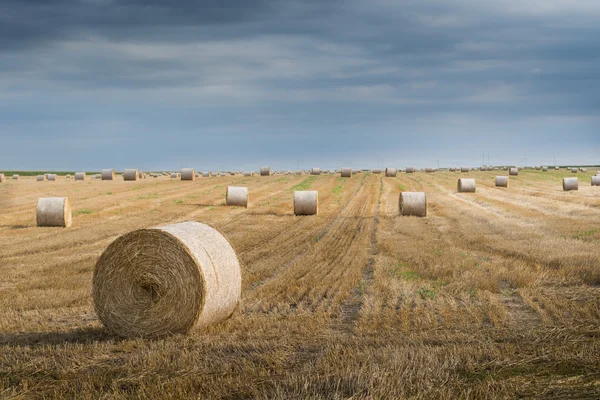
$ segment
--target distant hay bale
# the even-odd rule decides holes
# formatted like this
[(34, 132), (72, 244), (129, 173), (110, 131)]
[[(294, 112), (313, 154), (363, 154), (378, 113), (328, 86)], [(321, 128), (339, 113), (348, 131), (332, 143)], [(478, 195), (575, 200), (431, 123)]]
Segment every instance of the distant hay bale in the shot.
[(509, 175), (512, 176), (517, 176), (519, 172), (519, 169), (517, 168), (510, 168), (509, 171)]
[(84, 172), (77, 172), (76, 171), (74, 180), (85, 180), (86, 178), (86, 173)]
[(48, 174), (47, 177), (48, 181), (56, 181), (58, 179), (58, 175), (56, 174)]
[(244, 187), (228, 186), (226, 192), (226, 205), (233, 206), (248, 207), (248, 188)]
[(20, 178), (21, 177), (17, 174), (14, 174), (13, 176), (13, 180), (19, 180)]
[(125, 181), (137, 181), (139, 177), (137, 169), (125, 169), (123, 175), (124, 182)]
[(460, 193), (474, 193), (476, 190), (476, 184), (474, 179), (466, 178), (460, 178), (459, 180), (458, 178), (457, 191)]
[(302, 171), (297, 171), (296, 170), (295, 175), (302, 175)]
[(570, 177), (572, 178), (563, 178), (563, 190), (566, 191), (578, 190), (578, 178), (574, 177)]
[(578, 171), (578, 169), (576, 168), (571, 168), (571, 172), (573, 173), (577, 173)]
[(72, 220), (72, 214), (69, 199), (68, 197), (62, 198), (54, 197), (56, 198), (39, 198), (36, 212), (37, 226), (44, 227), (70, 227)]
[(548, 167), (546, 166), (542, 166), (542, 172), (547, 172), (548, 171)]
[(406, 173), (415, 173), (415, 168), (413, 167), (406, 167)]
[(399, 211), (400, 215), (404, 216), (408, 216), (427, 217), (427, 203), (426, 194), (423, 192), (401, 192), (399, 198)]
[(146, 173), (142, 171), (138, 171), (138, 175), (139, 179), (145, 179), (146, 177)]
[(41, 182), (46, 181), (46, 175), (37, 175), (36, 177), (36, 181)]
[(461, 172), (469, 172), (469, 168), (467, 167), (461, 167)]
[(381, 169), (373, 169), (372, 172), (374, 174), (381, 174)]
[(600, 175), (596, 175), (591, 178), (591, 186), (600, 186)]
[(293, 206), (295, 215), (318, 215), (318, 191), (294, 191), (294, 202)]
[(245, 177), (249, 177), (253, 175), (253, 173), (248, 171), (243, 173), (245, 174), (244, 175)]
[(436, 171), (432, 168), (425, 168), (425, 172), (428, 173), (432, 173)]
[(352, 175), (352, 169), (350, 168), (342, 168), (341, 171), (341, 177), (351, 177)]
[(181, 180), (191, 180), (191, 181), (195, 180), (196, 176), (196, 173), (194, 168), (183, 168), (182, 167), (180, 177), (181, 175)]
[(271, 171), (270, 167), (261, 167), (260, 170), (260, 175), (263, 176), (269, 176), (271, 175)]
[(0, 183), (5, 182), (5, 177), (4, 173), (0, 173)]
[(561, 169), (557, 166), (553, 168), (556, 170), (560, 170)]
[(311, 175), (320, 175), (321, 173), (321, 172), (320, 168), (312, 168), (311, 171)]
[(101, 179), (104, 180), (114, 180), (115, 178), (115, 173), (114, 169), (103, 169), (101, 172)]
[(587, 171), (587, 168), (580, 168), (580, 171), (584, 173), (588, 172)]
[(67, 174), (66, 177), (66, 179), (71, 179), (71, 174)]
[(397, 169), (395, 168), (391, 168), (389, 167), (385, 169), (385, 176), (388, 177), (396, 177), (397, 175)]
[(178, 174), (179, 173), (171, 173), (170, 176), (170, 178), (175, 179), (179, 177)]
[(508, 188), (509, 186), (509, 176), (496, 176), (495, 181), (495, 186), (500, 187), (504, 187)]
[(121, 236), (108, 246), (99, 259), (94, 269), (92, 294), (96, 313), (106, 328), (114, 334), (123, 337), (159, 337), (172, 334), (189, 332), (194, 327), (203, 328), (220, 322), (230, 317), (240, 301), (241, 289), (241, 268), (236, 253), (226, 238), (210, 226), (196, 222), (184, 222), (155, 228), (136, 230)]
[(204, 171), (206, 172), (202, 172), (202, 177), (209, 177), (212, 175), (210, 174), (212, 173), (208, 172)]

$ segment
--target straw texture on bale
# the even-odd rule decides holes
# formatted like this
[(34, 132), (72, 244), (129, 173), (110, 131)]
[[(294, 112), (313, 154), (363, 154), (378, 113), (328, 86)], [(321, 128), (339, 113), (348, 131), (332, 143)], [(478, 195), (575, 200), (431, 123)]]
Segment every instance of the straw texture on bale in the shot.
[(600, 175), (596, 175), (591, 178), (591, 186), (600, 186)]
[(509, 175), (513, 176), (517, 176), (519, 171), (519, 169), (517, 168), (510, 168), (509, 171)]
[(124, 182), (125, 181), (137, 181), (139, 176), (138, 174), (138, 170), (136, 169), (125, 169), (123, 175)]
[(311, 171), (311, 175), (320, 175), (321, 173), (321, 172), (320, 168), (312, 168)]
[(476, 190), (476, 184), (474, 179), (466, 178), (462, 178), (458, 180), (457, 189), (458, 193), (474, 193)]
[(171, 173), (170, 176), (172, 178), (178, 178), (178, 174), (176, 173)]
[(20, 178), (21, 177), (17, 174), (14, 174), (13, 176), (13, 180), (19, 180)]
[(40, 198), (38, 201), (36, 213), (37, 226), (44, 227), (71, 227), (72, 215), (70, 203), (68, 197), (64, 198)]
[(350, 168), (342, 168), (341, 171), (341, 177), (351, 177), (352, 175), (352, 169)]
[(563, 190), (565, 191), (578, 190), (578, 178), (574, 177), (570, 177), (572, 178), (563, 178)]
[(318, 215), (318, 191), (294, 191), (294, 215)]
[(37, 175), (36, 177), (36, 181), (40, 182), (42, 181), (46, 181), (46, 175)]
[(195, 180), (196, 176), (196, 173), (194, 168), (182, 168), (181, 173), (181, 180)]
[(202, 172), (202, 177), (210, 177), (211, 175), (211, 173), (209, 172)]
[(577, 173), (578, 172), (577, 168), (571, 168), (571, 172), (573, 173)]
[(509, 186), (509, 176), (496, 176), (495, 182), (495, 186), (500, 187), (504, 187), (508, 188)]
[(406, 173), (413, 173), (415, 172), (415, 168), (413, 167), (406, 167)]
[(425, 172), (428, 173), (436, 172), (435, 171), (435, 169), (431, 168), (425, 168)]
[(427, 217), (427, 203), (426, 194), (423, 192), (401, 192), (399, 198), (399, 211), (400, 215), (404, 216), (408, 216)]
[(397, 175), (397, 169), (395, 168), (386, 168), (385, 171), (385, 176), (388, 177), (396, 177)]
[(542, 170), (543, 172), (547, 172), (548, 171), (548, 167), (544, 166), (543, 165)]
[(228, 186), (226, 193), (226, 205), (231, 206), (235, 206), (248, 207), (248, 188), (244, 187)]
[(58, 175), (54, 174), (48, 174), (47, 177), (48, 181), (56, 181), (58, 179)]
[(115, 173), (114, 169), (103, 169), (101, 172), (101, 179), (104, 180), (114, 180), (115, 178)]
[(271, 172), (270, 167), (261, 167), (260, 170), (260, 175), (263, 176), (270, 176), (271, 174)]
[(247, 177), (252, 176), (252, 172), (244, 172), (244, 176)]
[(228, 318), (234, 311), (239, 303), (241, 292), (241, 269), (236, 253), (225, 237), (212, 227), (198, 222), (184, 222), (155, 228), (137, 230), (119, 237), (103, 252), (95, 267), (92, 293), (96, 312), (107, 329), (118, 336), (127, 337), (158, 337), (179, 333), (186, 333), (195, 327), (202, 328), (218, 323)]
[(374, 174), (381, 174), (381, 169), (373, 169), (372, 172)]
[(5, 177), (4, 173), (0, 173), (0, 182), (4, 182), (5, 181)]
[(465, 167), (461, 167), (461, 172), (469, 172), (469, 168)]

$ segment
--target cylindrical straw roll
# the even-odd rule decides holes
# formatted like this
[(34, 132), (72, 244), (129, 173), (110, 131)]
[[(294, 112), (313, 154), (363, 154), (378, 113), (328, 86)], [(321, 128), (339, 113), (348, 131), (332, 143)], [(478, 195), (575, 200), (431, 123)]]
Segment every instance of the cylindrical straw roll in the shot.
[(294, 191), (294, 215), (314, 215), (318, 214), (318, 191)]
[(571, 172), (573, 173), (577, 173), (578, 171), (578, 169), (576, 168), (571, 168)]
[(145, 179), (146, 177), (146, 173), (142, 171), (138, 171), (138, 175), (139, 179)]
[(425, 172), (428, 173), (433, 173), (435, 170), (436, 169), (430, 168), (425, 168)]
[(46, 181), (46, 175), (37, 175), (36, 177), (36, 181), (40, 182), (45, 181)]
[(101, 179), (104, 180), (114, 180), (115, 178), (115, 173), (114, 169), (103, 169), (101, 172)]
[(249, 177), (253, 175), (252, 172), (246, 171), (248, 172), (244, 172), (244, 176), (247, 177)]
[(56, 181), (58, 179), (58, 175), (56, 174), (48, 174), (47, 177), (48, 181)]
[(211, 175), (211, 173), (209, 172), (202, 172), (202, 177), (210, 177)]
[(497, 176), (495, 180), (495, 186), (500, 187), (504, 187), (508, 188), (509, 186), (509, 176)]
[(235, 206), (248, 207), (249, 196), (247, 187), (242, 187), (228, 186), (226, 193), (226, 205), (231, 206)]
[(312, 168), (311, 171), (311, 175), (320, 175), (321, 173), (321, 172), (320, 168)]
[(180, 176), (181, 176), (181, 180), (195, 180), (196, 175), (195, 170), (194, 168), (182, 168)]
[(415, 168), (413, 167), (406, 167), (406, 173), (413, 173), (415, 172)]
[(542, 172), (547, 172), (548, 171), (548, 167), (546, 166), (542, 166)]
[(509, 175), (513, 176), (517, 176), (519, 172), (519, 169), (515, 167), (509, 169)]
[(124, 182), (125, 181), (137, 181), (139, 176), (138, 174), (138, 170), (136, 169), (125, 169), (123, 175)]
[(260, 175), (263, 176), (270, 176), (271, 174), (271, 172), (270, 167), (261, 167), (260, 170)]
[(70, 198), (67, 197), (63, 198), (40, 198), (38, 201), (36, 213), (37, 226), (44, 227), (70, 227), (72, 222), (72, 214), (69, 199)]
[(20, 178), (21, 177), (17, 174), (14, 174), (13, 176), (13, 180), (19, 180)]
[(469, 168), (467, 167), (461, 167), (461, 172), (469, 172)]
[(588, 172), (587, 171), (587, 168), (580, 168), (580, 171), (584, 173)]
[(570, 177), (572, 178), (563, 178), (563, 190), (565, 191), (578, 190), (578, 178), (574, 177)]
[(3, 182), (5, 182), (5, 177), (4, 173), (0, 173), (0, 183)]
[(388, 177), (396, 177), (397, 175), (397, 169), (395, 168), (386, 168), (385, 171), (385, 176)]
[(178, 173), (171, 173), (170, 176), (172, 179), (178, 178)]
[(374, 174), (381, 174), (381, 169), (377, 168), (379, 169), (373, 169), (372, 172)]
[(427, 203), (426, 194), (423, 192), (401, 192), (399, 198), (399, 209), (400, 215), (405, 216), (410, 216), (427, 217)]
[(352, 175), (352, 169), (350, 168), (342, 168), (341, 171), (341, 177), (351, 177)]
[(591, 186), (600, 186), (600, 175), (596, 175), (591, 178)]
[(297, 171), (296, 170), (295, 175), (302, 175), (302, 171)]
[(476, 190), (476, 184), (474, 179), (464, 178), (458, 179), (457, 190), (460, 193), (474, 193)]
[(114, 334), (124, 337), (157, 337), (178, 333), (185, 333), (194, 327), (206, 327), (227, 319), (234, 311), (239, 303), (241, 291), (241, 269), (236, 253), (226, 238), (210, 226), (196, 222), (184, 222), (156, 228), (133, 231), (118, 238), (104, 251), (96, 265), (93, 278), (93, 297), (96, 312), (104, 325)]

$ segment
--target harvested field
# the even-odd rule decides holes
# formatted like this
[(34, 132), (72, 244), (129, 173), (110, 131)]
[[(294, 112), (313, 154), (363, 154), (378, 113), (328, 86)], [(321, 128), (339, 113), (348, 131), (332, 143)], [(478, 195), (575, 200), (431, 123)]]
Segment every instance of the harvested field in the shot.
[[(341, 179), (340, 174), (211, 177), (188, 182), (162, 177), (137, 182), (59, 179), (51, 184), (38, 184), (33, 175), (4, 181), (0, 187), (0, 398), (98, 398), (101, 391), (108, 398), (141, 397), (161, 399), (169, 392), (175, 397), (212, 398), (516, 398), (600, 398), (600, 188), (589, 185), (595, 170), (579, 174), (579, 191), (563, 192), (562, 178), (574, 175), (565, 169), (547, 171), (524, 170), (510, 178), (510, 188), (495, 188), (496, 172), (471, 171), (468, 175), (477, 181), (477, 193), (456, 193), (456, 172), (399, 174), (391, 179), (365, 172)], [(210, 328), (156, 340), (124, 339), (109, 335), (95, 315), (91, 294), (93, 268), (102, 251), (117, 237), (133, 230), (195, 220), (213, 226), (230, 241), (242, 265), (242, 302), (231, 318)], [(39, 197), (69, 197), (73, 213), (72, 228), (36, 228), (35, 210)], [(426, 192), (429, 209), (426, 218), (397, 216), (400, 191)], [(294, 217), (292, 199), (294, 190), (319, 190), (319, 214), (311, 217)], [(225, 207), (226, 186), (246, 186), (252, 194), (251, 208)]]

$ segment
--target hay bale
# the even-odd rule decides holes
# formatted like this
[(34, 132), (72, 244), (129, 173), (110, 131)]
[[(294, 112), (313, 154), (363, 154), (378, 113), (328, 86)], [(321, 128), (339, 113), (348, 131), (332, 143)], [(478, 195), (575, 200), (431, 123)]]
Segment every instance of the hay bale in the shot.
[(342, 168), (341, 171), (341, 177), (351, 177), (352, 175), (352, 169), (350, 168)]
[(235, 206), (248, 207), (248, 187), (242, 187), (228, 186), (226, 193), (226, 205), (231, 206)]
[(388, 177), (396, 177), (397, 175), (397, 169), (395, 168), (389, 168), (389, 167), (385, 169), (385, 176)]
[(137, 181), (139, 176), (138, 174), (138, 170), (136, 169), (125, 169), (123, 175), (124, 182), (125, 181)]
[(372, 172), (374, 174), (381, 174), (381, 169), (373, 169)]
[(209, 177), (212, 175), (210, 174), (212, 173), (208, 172), (204, 171), (206, 172), (202, 172), (202, 177)]
[(600, 186), (600, 175), (596, 175), (591, 178), (591, 186)]
[(435, 172), (435, 169), (431, 168), (425, 168), (425, 172), (427, 173), (431, 173)]
[(95, 267), (92, 292), (96, 313), (107, 329), (118, 336), (127, 337), (157, 337), (190, 331), (194, 327), (203, 328), (225, 320), (234, 312), (240, 300), (241, 290), (241, 269), (236, 253), (225, 237), (212, 227), (198, 222), (184, 222), (155, 228), (135, 230), (118, 238), (102, 253)]
[(114, 180), (115, 178), (115, 173), (114, 169), (103, 169), (101, 172), (101, 179), (104, 180)]
[(13, 180), (19, 180), (20, 178), (21, 177), (17, 174), (14, 174), (13, 176)]
[(474, 193), (476, 190), (476, 186), (475, 181), (474, 179), (466, 178), (460, 178), (459, 180), (458, 178), (457, 191), (460, 193)]
[(0, 173), (0, 183), (5, 182), (5, 177), (4, 173)]
[(178, 174), (179, 173), (171, 173), (170, 176), (170, 178), (175, 179), (179, 177)]
[(76, 172), (75, 175), (74, 179), (77, 180), (85, 180), (86, 178), (86, 173), (84, 172)]
[(271, 171), (270, 167), (261, 167), (260, 170), (260, 175), (263, 176), (269, 176), (271, 175)]
[(517, 176), (519, 172), (519, 169), (517, 168), (510, 168), (509, 171), (509, 175), (512, 176)]
[(587, 168), (580, 168), (580, 171), (584, 173), (588, 172), (587, 171)]
[(293, 206), (295, 215), (318, 215), (318, 191), (294, 191), (294, 202)]
[(139, 180), (140, 179), (145, 179), (146, 177), (146, 173), (142, 171), (138, 171)]
[(36, 177), (36, 181), (41, 182), (46, 181), (46, 175), (37, 175)]
[(578, 171), (578, 169), (576, 168), (571, 168), (571, 172), (573, 173), (577, 173)]
[(63, 198), (39, 198), (36, 212), (37, 226), (42, 227), (71, 227), (72, 215), (69, 199), (70, 198), (67, 197)]
[(406, 167), (406, 173), (415, 173), (415, 168), (413, 167)]
[(578, 190), (578, 178), (574, 177), (570, 177), (572, 178), (563, 178), (563, 190), (566, 191)]
[(509, 186), (509, 176), (496, 176), (495, 182), (495, 186), (498, 187), (504, 187), (508, 188)]
[(467, 167), (461, 167), (461, 172), (469, 172), (469, 168)]
[(294, 174), (298, 175), (302, 175), (302, 171), (296, 171), (296, 173)]
[(546, 166), (542, 166), (541, 170), (543, 171), (541, 172), (546, 172), (548, 171), (548, 167)]
[(48, 174), (47, 177), (48, 181), (56, 181), (58, 179), (58, 175), (56, 174)]
[(182, 168), (180, 174), (181, 180), (189, 180), (194, 181), (196, 177), (196, 173), (194, 168)]
[(311, 175), (320, 175), (321, 173), (321, 172), (320, 168), (312, 168), (311, 171)]
[(248, 171), (246, 173), (245, 171), (243, 175), (246, 177), (249, 177), (253, 175), (253, 173)]
[(401, 192), (399, 198), (399, 212), (401, 216), (408, 216), (427, 217), (427, 203), (426, 194), (423, 192)]

